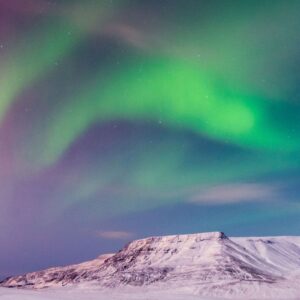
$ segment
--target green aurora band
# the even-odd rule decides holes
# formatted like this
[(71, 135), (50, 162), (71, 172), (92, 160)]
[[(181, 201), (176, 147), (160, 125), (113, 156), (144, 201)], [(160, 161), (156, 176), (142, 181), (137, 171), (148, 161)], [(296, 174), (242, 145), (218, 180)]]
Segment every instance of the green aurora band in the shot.
[(48, 124), (44, 141), (39, 141), (39, 143), (47, 146), (41, 158), (41, 164), (50, 164), (56, 161), (74, 141), (92, 125), (97, 122), (108, 122), (112, 120), (134, 120), (142, 122), (163, 122), (163, 126), (185, 129), (219, 140), (223, 140), (247, 148), (268, 151), (276, 151), (291, 152), (300, 149), (299, 125), (291, 137), (289, 124), (285, 124), (281, 121), (289, 117), (296, 118), (299, 113), (299, 107), (291, 103), (285, 104), (285, 111), (281, 112), (282, 104), (274, 103), (251, 94), (231, 88), (226, 83), (207, 72), (201, 71), (199, 67), (181, 61), (162, 58), (153, 58), (128, 63), (122, 70), (107, 81), (103, 79), (103, 73), (96, 77), (95, 84), (83, 91), (82, 95), (66, 102), (66, 107), (60, 108), (55, 117), (55, 121)]

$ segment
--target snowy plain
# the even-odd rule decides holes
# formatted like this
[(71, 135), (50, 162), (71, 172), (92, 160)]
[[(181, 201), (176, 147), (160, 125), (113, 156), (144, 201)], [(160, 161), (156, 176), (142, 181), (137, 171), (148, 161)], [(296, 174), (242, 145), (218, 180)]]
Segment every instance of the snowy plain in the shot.
[(97, 289), (81, 288), (63, 288), (57, 289), (35, 290), (28, 291), (28, 290), (9, 289), (5, 288), (0, 288), (0, 299), (3, 300), (214, 300), (215, 298), (200, 297), (200, 296), (184, 294), (180, 293), (157, 291), (155, 292), (147, 290), (142, 289), (139, 291), (134, 290), (112, 291), (105, 291)]
[[(3, 300), (227, 300), (232, 298), (225, 296), (224, 298), (220, 297), (208, 297), (197, 295), (190, 295), (192, 294), (173, 291), (155, 291), (144, 289), (137, 290), (133, 289), (109, 291), (109, 290), (106, 291), (95, 288), (96, 289), (84, 287), (79, 288), (65, 288), (38, 290), (28, 290), (14, 289), (0, 288), (0, 299)], [(231, 299), (260, 300), (262, 299), (269, 300), (275, 299), (280, 300), (299, 300), (300, 297), (281, 297), (277, 298), (269, 297), (251, 296), (247, 297), (243, 296), (238, 298), (235, 297)]]

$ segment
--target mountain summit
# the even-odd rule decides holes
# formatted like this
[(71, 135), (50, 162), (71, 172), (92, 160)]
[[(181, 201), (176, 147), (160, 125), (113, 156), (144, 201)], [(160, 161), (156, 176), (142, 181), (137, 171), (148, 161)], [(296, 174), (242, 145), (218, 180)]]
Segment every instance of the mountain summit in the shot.
[(247, 294), (262, 290), (266, 294), (276, 298), (283, 291), (288, 287), (289, 293), (297, 292), (297, 286), (300, 282), (300, 237), (269, 237), (247, 238), (228, 238), (223, 232), (211, 232), (207, 233), (152, 237), (131, 242), (116, 254), (103, 255), (92, 261), (65, 267), (60, 267), (9, 278), (3, 281), (0, 285), (4, 287), (18, 287), (34, 289), (71, 285), (89, 284), (96, 285), (103, 288), (140, 287), (167, 289), (172, 288), (189, 290), (194, 294), (215, 296), (227, 294), (234, 295)]

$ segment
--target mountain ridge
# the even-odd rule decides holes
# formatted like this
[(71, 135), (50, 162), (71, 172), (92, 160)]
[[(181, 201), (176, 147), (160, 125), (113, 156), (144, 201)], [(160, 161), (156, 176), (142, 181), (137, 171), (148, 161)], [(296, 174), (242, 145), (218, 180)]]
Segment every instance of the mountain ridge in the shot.
[(9, 278), (1, 282), (0, 286), (14, 288), (37, 289), (88, 284), (105, 288), (142, 287), (167, 289), (174, 286), (178, 289), (190, 289), (193, 294), (216, 296), (226, 293), (233, 294), (243, 293), (245, 294), (262, 289), (267, 290), (266, 294), (273, 293), (276, 289), (283, 290), (285, 285), (289, 286), (290, 293), (294, 288), (297, 294), (297, 286), (300, 282), (300, 237), (290, 237), (286, 236), (276, 237), (227, 237), (222, 231), (190, 234), (150, 237), (133, 241), (115, 254), (102, 255), (94, 260), (79, 264), (63, 267), (52, 268)]

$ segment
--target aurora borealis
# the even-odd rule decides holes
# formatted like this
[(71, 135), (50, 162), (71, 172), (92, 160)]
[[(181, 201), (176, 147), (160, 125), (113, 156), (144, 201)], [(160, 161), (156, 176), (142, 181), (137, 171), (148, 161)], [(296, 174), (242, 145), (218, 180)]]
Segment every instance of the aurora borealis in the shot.
[(300, 234), (299, 202), (300, 152), (300, 84), (300, 1), (168, 0), (60, 0), (0, 0), (0, 226), (1, 257), (12, 256), (11, 260), (0, 261), (0, 277), (57, 264), (64, 264), (90, 258), (101, 252), (112, 251), (124, 242), (117, 239), (118, 235), (130, 238), (148, 235), (219, 230), (235, 235), (284, 234)]

